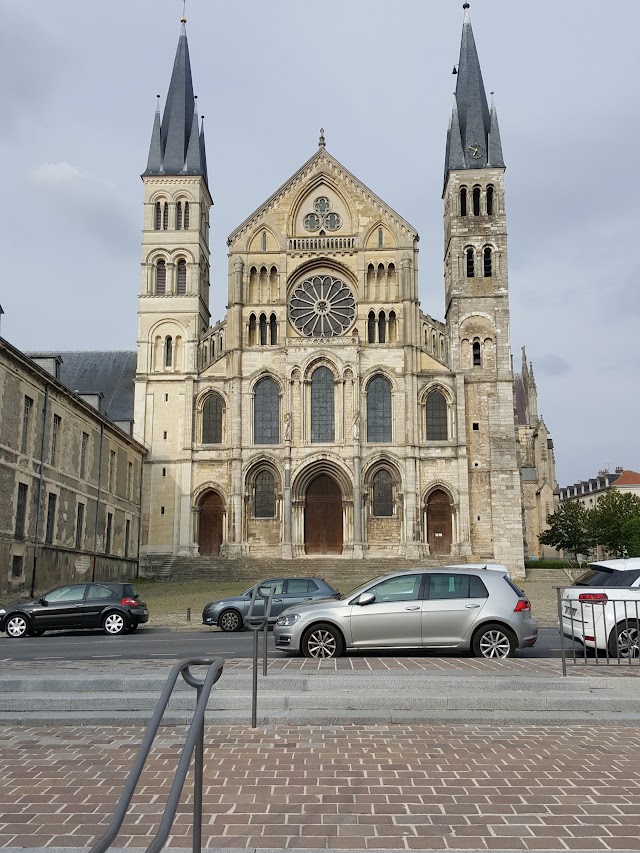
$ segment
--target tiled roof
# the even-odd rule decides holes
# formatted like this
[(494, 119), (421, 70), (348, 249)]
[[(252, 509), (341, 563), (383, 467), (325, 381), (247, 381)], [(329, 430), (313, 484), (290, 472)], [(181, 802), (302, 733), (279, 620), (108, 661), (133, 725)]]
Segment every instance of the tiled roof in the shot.
[(616, 487), (623, 486), (636, 485), (640, 485), (640, 473), (635, 472), (630, 470), (625, 470), (615, 482)]

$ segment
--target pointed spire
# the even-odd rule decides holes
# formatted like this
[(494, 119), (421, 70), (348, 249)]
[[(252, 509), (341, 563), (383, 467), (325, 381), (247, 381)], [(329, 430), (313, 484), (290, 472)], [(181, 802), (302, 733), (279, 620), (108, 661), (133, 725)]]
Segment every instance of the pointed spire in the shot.
[(204, 116), (202, 116), (200, 133), (199, 137), (200, 149), (200, 158), (202, 173), (207, 184), (208, 184), (208, 176), (207, 165), (206, 150), (204, 126)]
[(161, 131), (160, 106), (160, 94), (157, 97), (157, 104), (148, 159), (147, 172), (160, 172), (162, 169), (162, 154)]
[(199, 119), (197, 109), (197, 96), (195, 96), (194, 103), (193, 118), (189, 141), (184, 167), (184, 171), (188, 174), (202, 174), (200, 158)]
[(527, 362), (526, 349), (524, 345), (521, 349), (522, 355), (522, 363), (521, 374), (523, 378), (528, 378), (528, 367)]
[(492, 98), (491, 113), (491, 120), (489, 136), (488, 153), (488, 164), (493, 167), (505, 167), (496, 106)]

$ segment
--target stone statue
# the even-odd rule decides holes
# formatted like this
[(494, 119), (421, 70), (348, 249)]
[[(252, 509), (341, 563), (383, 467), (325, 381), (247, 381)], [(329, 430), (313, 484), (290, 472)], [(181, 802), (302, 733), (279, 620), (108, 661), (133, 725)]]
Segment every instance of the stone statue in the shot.
[(360, 436), (360, 428), (359, 424), (360, 416), (359, 412), (356, 412), (354, 416), (353, 425), (353, 436), (354, 440), (359, 440)]
[(291, 441), (291, 422), (289, 413), (285, 413), (284, 435), (285, 441)]

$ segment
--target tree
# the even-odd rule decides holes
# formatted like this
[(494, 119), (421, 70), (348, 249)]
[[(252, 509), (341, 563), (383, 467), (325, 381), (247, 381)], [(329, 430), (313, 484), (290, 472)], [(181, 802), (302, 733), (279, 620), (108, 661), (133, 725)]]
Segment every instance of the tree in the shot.
[(640, 517), (630, 519), (623, 524), (622, 530), (626, 545), (626, 556), (631, 557), (640, 557)]
[(640, 519), (640, 500), (638, 496), (627, 493), (622, 493), (615, 489), (609, 489), (599, 499), (597, 503), (590, 513), (591, 529), (595, 542), (617, 557), (623, 557), (627, 552), (629, 541), (629, 537), (633, 538), (633, 529), (629, 527), (629, 532), (625, 533), (625, 525), (629, 522)]
[(564, 550), (568, 551), (574, 555), (576, 562), (578, 562), (578, 555), (587, 553), (593, 544), (589, 519), (589, 513), (579, 501), (567, 501), (560, 504), (556, 512), (548, 516), (547, 521), (550, 527), (538, 537), (540, 542), (545, 545), (555, 546), (557, 551)]

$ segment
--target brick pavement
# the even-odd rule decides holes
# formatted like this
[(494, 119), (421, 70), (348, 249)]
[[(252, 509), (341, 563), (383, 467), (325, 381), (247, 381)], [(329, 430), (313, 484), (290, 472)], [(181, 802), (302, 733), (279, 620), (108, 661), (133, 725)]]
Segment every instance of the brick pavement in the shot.
[[(382, 850), (640, 850), (640, 733), (636, 728), (509, 726), (437, 725), (433, 726), (391, 726), (277, 727), (253, 730), (236, 727), (207, 727), (206, 740), (203, 844), (211, 848), (312, 848)], [(100, 832), (117, 798), (142, 734), (139, 728), (8, 728), (0, 729), (0, 847), (87, 847)], [(117, 846), (147, 847), (172, 779), (184, 729), (162, 729), (129, 814)], [(185, 792), (169, 846), (182, 849), (190, 845), (190, 789)]]

